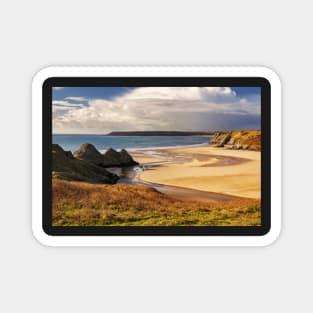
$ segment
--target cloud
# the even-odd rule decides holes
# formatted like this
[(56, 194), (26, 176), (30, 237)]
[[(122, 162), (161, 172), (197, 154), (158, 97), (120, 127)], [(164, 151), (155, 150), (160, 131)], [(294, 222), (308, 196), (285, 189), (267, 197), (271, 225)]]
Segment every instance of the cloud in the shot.
[(52, 105), (56, 106), (60, 106), (75, 107), (80, 107), (84, 106), (84, 104), (74, 103), (70, 103), (69, 101), (63, 100), (53, 100), (52, 103)]
[(83, 101), (88, 101), (88, 99), (84, 97), (66, 97), (65, 100), (78, 101), (78, 102), (82, 101), (85, 102)]
[(64, 89), (66, 87), (53, 87), (53, 90), (57, 91), (60, 90)]
[[(53, 101), (54, 105), (59, 107), (58, 112), (53, 118), (53, 128), (55, 132), (73, 132), (104, 133), (114, 130), (204, 130), (227, 129), (227, 125), (231, 125), (231, 129), (249, 127), (243, 125), (259, 125), (260, 115), (260, 95), (240, 97), (229, 87), (139, 87), (111, 100), (103, 99), (93, 99), (88, 101), (88, 105), (70, 103), (65, 100)], [(72, 100), (79, 97), (67, 97), (66, 100)], [(67, 110), (59, 109), (66, 106)]]
[(232, 97), (236, 96), (236, 94), (231, 88), (227, 87), (201, 87), (203, 88), (195, 87), (142, 87), (134, 90), (128, 94), (128, 99), (146, 99), (169, 100), (182, 100), (186, 101), (195, 100), (213, 100)]
[(53, 100), (52, 103), (52, 109), (53, 117), (53, 121), (59, 117), (65, 114), (70, 111), (83, 108), (84, 106), (84, 104), (76, 103), (71, 103), (67, 101), (63, 100)]

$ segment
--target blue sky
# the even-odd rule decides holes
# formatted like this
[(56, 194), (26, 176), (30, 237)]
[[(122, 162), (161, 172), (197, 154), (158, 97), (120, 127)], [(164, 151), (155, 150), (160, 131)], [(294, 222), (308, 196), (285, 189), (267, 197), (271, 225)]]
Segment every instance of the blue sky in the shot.
[[(130, 90), (135, 89), (132, 87), (64, 87), (66, 88), (59, 87), (63, 89), (58, 89), (53, 91), (53, 100), (62, 100), (67, 97), (73, 96), (78, 97), (85, 97), (89, 99), (97, 99), (101, 98), (106, 99), (112, 99), (113, 97), (121, 95), (128, 92)], [(260, 94), (260, 87), (231, 87), (231, 89), (235, 91), (240, 98), (247, 95), (256, 94)]]
[(85, 97), (89, 99), (110, 99), (116, 96), (122, 95), (123, 94), (132, 89), (133, 88), (127, 87), (64, 87), (66, 88), (55, 90), (53, 90), (53, 100), (62, 100), (67, 97)]
[(253, 129), (260, 128), (260, 87), (139, 87), (135, 88), (127, 87), (55, 87), (53, 91), (53, 133), (106, 133), (111, 131), (126, 130), (218, 130), (243, 129)]

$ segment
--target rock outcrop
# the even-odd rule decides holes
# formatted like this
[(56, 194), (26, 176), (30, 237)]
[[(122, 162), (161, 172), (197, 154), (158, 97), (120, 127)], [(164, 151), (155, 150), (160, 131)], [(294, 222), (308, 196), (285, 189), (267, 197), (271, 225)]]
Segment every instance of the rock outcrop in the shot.
[(104, 158), (104, 162), (106, 165), (107, 166), (119, 166), (124, 167), (138, 165), (138, 163), (137, 162), (133, 160), (132, 156), (124, 149), (123, 149), (119, 152), (111, 148), (107, 150), (103, 157)]
[(124, 148), (119, 152), (111, 148), (107, 150), (103, 155), (91, 144), (85, 143), (87, 144), (82, 144), (78, 150), (74, 152), (74, 157), (81, 160), (87, 161), (96, 165), (104, 167), (120, 167), (133, 166), (138, 164)]
[(116, 183), (119, 178), (117, 175), (111, 173), (102, 167), (88, 161), (82, 159), (78, 159), (73, 156), (71, 152), (64, 151), (59, 145), (53, 143), (52, 148), (52, 177), (57, 178), (73, 181), (81, 181), (103, 183), (112, 184)]
[(109, 167), (117, 166), (121, 166), (121, 160), (120, 153), (115, 150), (111, 148), (107, 150), (103, 156), (103, 162), (104, 166)]
[(129, 166), (127, 165), (132, 164), (134, 163), (138, 164), (138, 163), (134, 161), (130, 154), (124, 149), (122, 149), (119, 154), (120, 154), (120, 163), (124, 166)]
[(102, 165), (103, 161), (103, 156), (92, 144), (86, 143), (85, 144), (81, 144), (79, 150), (75, 151), (74, 153), (74, 157), (78, 159), (88, 161), (94, 164), (98, 165)]
[(261, 130), (241, 130), (237, 131), (217, 132), (215, 133), (213, 138), (210, 142), (210, 145), (217, 147), (223, 147), (231, 149), (239, 149), (248, 150), (261, 151)]

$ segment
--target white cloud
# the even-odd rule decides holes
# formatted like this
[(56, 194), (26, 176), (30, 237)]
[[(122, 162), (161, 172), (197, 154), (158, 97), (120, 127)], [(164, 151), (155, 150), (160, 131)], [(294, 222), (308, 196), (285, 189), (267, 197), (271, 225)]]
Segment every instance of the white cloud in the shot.
[(52, 103), (53, 106), (56, 107), (60, 107), (75, 108), (79, 108), (84, 107), (84, 104), (76, 103), (71, 103), (67, 101), (63, 100), (53, 100)]
[(60, 90), (61, 90), (65, 88), (66, 87), (53, 87), (53, 90), (57, 90), (55, 91)]
[(237, 95), (231, 88), (227, 87), (201, 87), (203, 88), (195, 87), (142, 87), (133, 90), (132, 92), (128, 94), (128, 99), (146, 99), (169, 100), (182, 100), (187, 101), (202, 100), (206, 101), (210, 100), (213, 101), (219, 99), (224, 99), (234, 97)]
[[(54, 105), (59, 107), (53, 119), (53, 128), (55, 132), (92, 132), (103, 133), (115, 130), (190, 130), (209, 129), (214, 121), (213, 117), (217, 120), (221, 121), (223, 116), (228, 115), (227, 120), (230, 120), (233, 116), (237, 118), (241, 117), (238, 123), (242, 123), (252, 115), (260, 115), (260, 97), (248, 98), (240, 98), (230, 87), (141, 87), (132, 90), (127, 93), (115, 98), (111, 100), (99, 99), (88, 100), (88, 106), (70, 103), (65, 100), (52, 102)], [(74, 97), (66, 97), (67, 101)], [(60, 109), (60, 107), (66, 107), (66, 110)]]
[(79, 101), (85, 102), (83, 101), (88, 101), (88, 99), (84, 97), (66, 97), (65, 100), (76, 101), (81, 102)]
[(52, 109), (53, 117), (53, 121), (57, 119), (62, 117), (63, 115), (72, 110), (80, 109), (84, 107), (84, 105), (79, 103), (71, 103), (67, 101), (63, 100), (53, 100), (52, 103)]

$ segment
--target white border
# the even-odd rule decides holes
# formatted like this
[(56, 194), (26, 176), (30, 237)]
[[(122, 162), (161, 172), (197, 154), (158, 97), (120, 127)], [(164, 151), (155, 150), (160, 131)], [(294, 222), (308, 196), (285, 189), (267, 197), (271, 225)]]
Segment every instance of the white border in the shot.
[[(260, 67), (50, 67), (41, 70), (33, 79), (32, 90), (32, 226), (33, 234), (40, 243), (50, 246), (264, 246), (273, 242), (278, 238), (281, 228), (281, 85), (277, 74), (268, 68)], [(42, 84), (49, 77), (76, 77), (138, 77), (142, 76), (149, 77), (164, 77), (168, 76), (177, 77), (226, 77), (230, 76), (235, 77), (264, 77), (271, 83), (271, 123), (272, 127), (271, 132), (271, 215), (271, 229), (265, 236), (49, 236), (42, 230)]]

